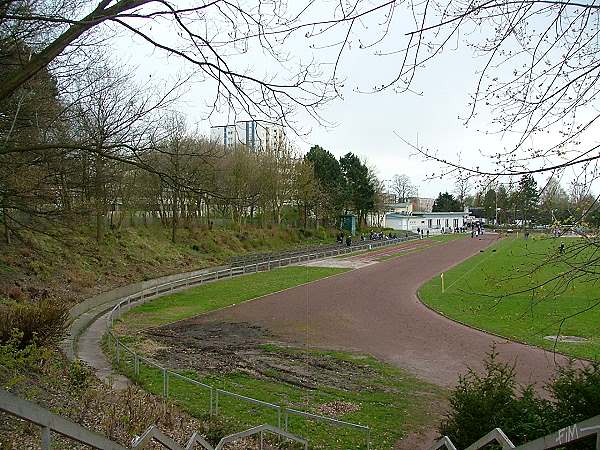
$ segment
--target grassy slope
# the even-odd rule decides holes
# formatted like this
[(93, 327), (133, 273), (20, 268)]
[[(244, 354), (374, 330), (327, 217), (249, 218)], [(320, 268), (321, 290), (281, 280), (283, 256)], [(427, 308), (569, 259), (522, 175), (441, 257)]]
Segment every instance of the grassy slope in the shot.
[[(441, 389), (420, 381), (400, 370), (371, 358), (338, 352), (326, 352), (327, 357), (344, 359), (358, 365), (366, 364), (373, 370), (374, 376), (363, 379), (361, 390), (343, 390), (325, 386), (309, 391), (286, 383), (257, 379), (244, 373), (224, 374), (214, 373), (201, 380), (214, 386), (277, 404), (290, 406), (315, 412), (320, 405), (336, 400), (340, 400), (360, 405), (360, 410), (342, 415), (340, 419), (372, 425), (373, 448), (388, 449), (402, 436), (424, 424), (432, 424), (430, 403), (437, 404), (443, 401), (443, 393)], [(271, 271), (224, 280), (158, 299), (135, 308), (123, 316), (123, 323), (118, 328), (134, 332), (146, 327), (164, 324), (200, 313), (234, 304), (289, 287), (341, 272), (346, 269), (307, 267), (287, 267)], [(364, 434), (308, 422), (302, 419), (290, 419), (290, 432), (311, 437), (311, 445), (320, 448), (364, 448)], [(223, 414), (231, 418), (235, 430), (265, 422), (276, 424), (276, 416), (273, 411), (224, 398), (220, 400)], [(171, 397), (193, 415), (201, 416), (208, 411), (208, 393), (173, 379), (170, 383)], [(143, 387), (156, 394), (162, 393), (162, 374), (156, 369), (142, 366), (139, 381)], [(292, 358), (297, 350), (272, 347), (269, 351), (288, 352)], [(136, 342), (136, 337), (124, 336), (124, 342)], [(132, 365), (120, 368), (132, 376)], [(186, 376), (197, 377), (193, 372), (186, 372)]]
[(250, 229), (243, 231), (216, 229), (211, 231), (180, 229), (178, 243), (174, 244), (170, 241), (169, 230), (157, 225), (153, 226), (141, 226), (110, 231), (101, 244), (97, 244), (90, 230), (72, 231), (54, 238), (39, 234), (24, 234), (10, 245), (0, 244), (0, 298), (9, 297), (23, 299), (47, 296), (58, 298), (72, 304), (96, 292), (158, 276), (222, 264), (232, 256), (250, 252), (280, 250), (298, 246), (332, 241), (326, 236), (306, 238), (300, 233), (294, 230), (264, 229)]
[(261, 272), (224, 280), (199, 286), (182, 292), (160, 298), (132, 309), (122, 318), (129, 330), (137, 330), (153, 326), (162, 325), (203, 313), (246, 301), (275, 292), (344, 272), (349, 269), (312, 267), (290, 266), (266, 272)]
[[(566, 289), (559, 289), (553, 283), (537, 291), (535, 296), (530, 292), (498, 298), (499, 293), (509, 293), (528, 288), (565, 270), (566, 266), (557, 259), (543, 266), (540, 270), (530, 275), (531, 268), (547, 257), (556, 253), (558, 242), (553, 239), (504, 239), (494, 246), (445, 273), (446, 292), (441, 294), (441, 283), (439, 277), (432, 279), (420, 289), (419, 295), (426, 304), (453, 319), (517, 340), (552, 349), (554, 342), (543, 339), (544, 336), (558, 334), (562, 319), (591, 307), (598, 301), (597, 286), (591, 282), (576, 282)], [(596, 358), (600, 357), (600, 308), (594, 308), (584, 313), (573, 316), (562, 323), (561, 334), (587, 337), (589, 342), (576, 344), (558, 343), (557, 350), (574, 356)]]
[[(89, 429), (104, 435), (128, 448), (133, 438), (140, 435), (147, 427), (153, 424), (180, 443), (186, 442), (194, 431), (201, 430), (206, 433), (219, 429), (219, 424), (212, 421), (200, 421), (178, 410), (159, 396), (151, 395), (136, 387), (118, 393), (94, 377), (81, 364), (68, 362), (59, 350), (32, 345), (23, 350), (6, 343), (0, 343), (0, 386), (20, 397), (34, 402)], [(35, 449), (40, 448), (40, 427), (0, 412), (0, 448), (10, 450)], [(61, 450), (82, 449), (83, 445), (53, 433), (52, 448)]]

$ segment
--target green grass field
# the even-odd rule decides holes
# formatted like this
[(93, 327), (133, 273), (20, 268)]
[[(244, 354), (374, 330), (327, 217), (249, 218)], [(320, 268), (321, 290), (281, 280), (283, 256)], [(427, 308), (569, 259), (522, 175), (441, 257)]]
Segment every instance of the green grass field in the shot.
[(177, 293), (162, 297), (134, 308), (122, 317), (122, 321), (126, 323), (128, 330), (135, 330), (169, 323), (232, 305), (320, 279), (345, 272), (349, 269), (290, 266), (270, 271), (256, 273), (210, 283)]
[[(597, 359), (600, 355), (600, 306), (594, 307), (600, 299), (597, 282), (589, 275), (565, 284), (565, 277), (560, 275), (568, 271), (569, 265), (578, 264), (593, 256), (594, 249), (577, 239), (565, 239), (566, 251), (564, 255), (558, 253), (559, 240), (537, 237), (529, 240), (511, 238), (505, 239), (444, 274), (445, 292), (441, 292), (441, 277), (436, 277), (421, 287), (419, 295), (424, 303), (447, 316), (472, 326), (520, 341), (551, 349), (555, 346), (554, 341), (548, 341), (543, 337), (557, 334), (579, 336), (589, 339), (583, 343), (556, 343), (556, 350), (573, 356)], [(553, 279), (535, 290), (531, 288)]]

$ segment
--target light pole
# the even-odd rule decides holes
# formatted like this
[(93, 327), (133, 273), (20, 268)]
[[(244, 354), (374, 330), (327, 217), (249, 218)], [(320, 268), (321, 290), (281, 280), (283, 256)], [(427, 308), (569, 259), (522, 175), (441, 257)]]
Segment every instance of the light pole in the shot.
[(498, 188), (496, 188), (495, 191), (495, 226), (498, 226), (498, 203), (497, 205), (498, 197)]

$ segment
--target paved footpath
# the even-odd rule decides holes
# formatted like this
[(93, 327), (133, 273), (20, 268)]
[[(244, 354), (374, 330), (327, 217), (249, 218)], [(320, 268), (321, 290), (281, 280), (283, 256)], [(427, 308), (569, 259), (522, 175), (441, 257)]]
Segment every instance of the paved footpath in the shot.
[(166, 276), (114, 289), (97, 295), (86, 300), (73, 308), (70, 313), (73, 319), (69, 329), (68, 335), (62, 344), (63, 351), (69, 359), (80, 359), (92, 367), (100, 379), (115, 389), (124, 389), (132, 383), (128, 378), (113, 371), (111, 363), (101, 349), (101, 342), (105, 331), (110, 310), (123, 298), (144, 289), (149, 288), (171, 281), (223, 269), (224, 267), (221, 266), (190, 272)]
[(517, 363), (517, 379), (523, 383), (535, 382), (539, 387), (553, 375), (556, 362), (564, 363), (567, 359), (538, 348), (516, 343), (475, 330), (447, 319), (424, 306), (417, 298), (416, 291), (424, 282), (486, 248), (497, 239), (496, 235), (489, 234), (479, 238), (457, 240), (427, 248), (420, 251), (291, 289), (236, 306), (179, 322), (181, 327), (192, 327), (198, 324), (219, 321), (251, 323), (266, 328), (282, 339), (296, 344), (327, 348), (340, 348), (370, 353), (375, 356), (412, 372), (421, 378), (445, 386), (453, 386), (467, 366), (480, 369), (486, 352), (495, 344), (502, 359)]

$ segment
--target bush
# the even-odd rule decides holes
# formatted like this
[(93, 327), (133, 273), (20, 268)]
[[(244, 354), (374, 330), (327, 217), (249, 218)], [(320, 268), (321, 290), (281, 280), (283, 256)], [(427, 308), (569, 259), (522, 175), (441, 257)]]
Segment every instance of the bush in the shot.
[(500, 427), (517, 444), (545, 434), (539, 430), (546, 430), (544, 414), (548, 403), (537, 398), (530, 386), (523, 389), (519, 396), (516, 392), (516, 387), (514, 367), (499, 361), (497, 352), (493, 348), (484, 362), (484, 372), (482, 376), (472, 369), (468, 370), (467, 374), (460, 377), (458, 384), (451, 394), (450, 401), (452, 409), (440, 425), (439, 430), (442, 435), (447, 435), (459, 449), (467, 447), (496, 427)]
[(600, 363), (596, 362), (582, 368), (576, 368), (572, 362), (566, 366), (559, 369), (558, 376), (548, 387), (553, 396), (556, 400), (555, 409), (557, 416), (563, 420), (559, 425), (566, 426), (600, 414)]
[(69, 312), (66, 306), (50, 300), (42, 300), (38, 302), (26, 303), (7, 302), (0, 305), (0, 343), (5, 343), (14, 338), (16, 329), (20, 338), (18, 345), (22, 348), (35, 341), (39, 345), (49, 345), (57, 343), (65, 334), (69, 320)]
[(26, 345), (22, 345), (23, 339), (23, 333), (17, 330), (13, 330), (9, 337), (6, 341), (0, 342), (0, 368), (6, 370), (39, 369), (44, 366), (44, 362), (50, 358), (50, 352), (48, 348), (39, 346), (32, 342)]
[[(600, 414), (600, 362), (583, 367), (576, 368), (573, 363), (559, 369), (556, 378), (545, 387), (552, 394), (553, 400), (545, 400), (538, 397), (532, 386), (527, 386), (518, 392), (515, 376), (514, 367), (498, 360), (498, 355), (493, 348), (484, 362), (485, 369), (482, 376), (470, 368), (466, 375), (460, 377), (457, 386), (450, 395), (451, 410), (439, 426), (440, 433), (449, 437), (458, 448), (464, 448), (470, 445), (496, 427), (501, 428), (515, 445), (519, 445), (596, 415)], [(579, 450), (595, 448), (595, 437), (566, 447)]]
[(92, 373), (91, 369), (84, 363), (78, 359), (76, 359), (69, 364), (68, 369), (68, 375), (72, 385), (76, 387), (81, 388), (86, 387), (89, 383)]

